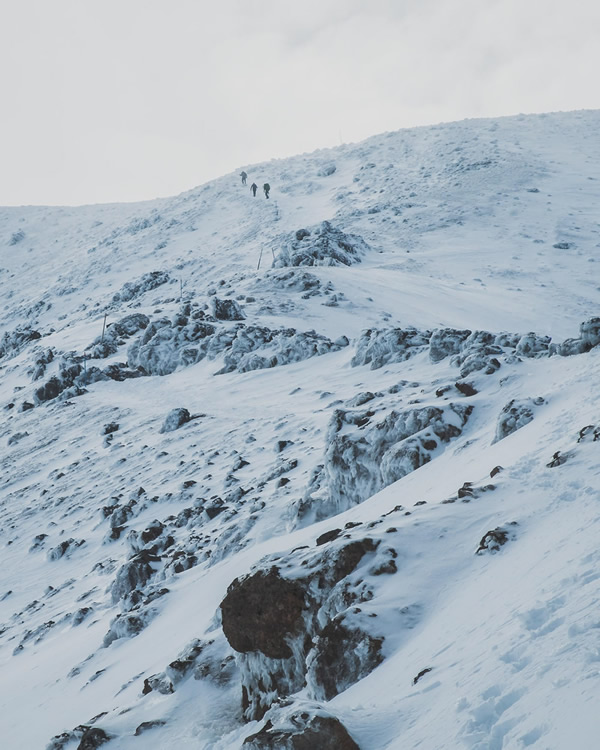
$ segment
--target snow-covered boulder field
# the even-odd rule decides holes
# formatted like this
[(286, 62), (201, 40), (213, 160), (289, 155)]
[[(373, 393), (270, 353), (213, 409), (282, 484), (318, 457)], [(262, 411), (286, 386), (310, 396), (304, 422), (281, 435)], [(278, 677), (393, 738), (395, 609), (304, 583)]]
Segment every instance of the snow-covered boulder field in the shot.
[(600, 226), (600, 113), (591, 111), (461, 122), (384, 134), (360, 143), (245, 168), (270, 180), (271, 200), (248, 197), (236, 172), (170, 199), (138, 204), (62, 208), (0, 208), (0, 729), (3, 748), (158, 750), (331, 750), (589, 748), (597, 746), (598, 651), (600, 447)]

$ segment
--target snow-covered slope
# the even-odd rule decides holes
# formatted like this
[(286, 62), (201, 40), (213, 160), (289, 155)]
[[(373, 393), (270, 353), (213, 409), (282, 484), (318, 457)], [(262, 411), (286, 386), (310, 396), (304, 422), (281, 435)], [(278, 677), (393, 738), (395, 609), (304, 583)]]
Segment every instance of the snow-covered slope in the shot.
[(111, 748), (362, 748), (592, 748), (598, 730), (600, 554), (597, 549), (600, 439), (600, 281), (596, 270), (600, 255), (600, 111), (461, 122), (382, 135), (358, 144), (248, 167), (249, 182), (272, 185), (269, 201), (230, 175), (174, 198), (132, 205), (0, 209), (0, 664), (0, 737), (10, 750)]

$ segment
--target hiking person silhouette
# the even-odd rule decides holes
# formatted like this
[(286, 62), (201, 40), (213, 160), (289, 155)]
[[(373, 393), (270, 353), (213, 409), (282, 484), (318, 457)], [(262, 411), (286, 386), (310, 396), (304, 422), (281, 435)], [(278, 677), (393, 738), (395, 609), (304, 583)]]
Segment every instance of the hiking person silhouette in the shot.
[(243, 170), (240, 174), (242, 181), (242, 185), (246, 185), (247, 177), (247, 173), (244, 171)]
[(254, 196), (255, 198), (258, 187), (254, 181), (250, 188), (253, 194), (253, 198)]
[(263, 188), (266, 197), (268, 200), (269, 196), (270, 187), (269, 183), (264, 183)]

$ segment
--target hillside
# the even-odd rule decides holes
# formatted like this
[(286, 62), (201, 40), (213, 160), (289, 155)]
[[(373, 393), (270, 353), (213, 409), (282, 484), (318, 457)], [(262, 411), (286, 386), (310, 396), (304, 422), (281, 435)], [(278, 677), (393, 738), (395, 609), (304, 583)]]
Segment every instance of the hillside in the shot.
[(246, 167), (250, 182), (271, 183), (271, 197), (253, 196), (234, 173), (173, 198), (137, 204), (0, 209), (0, 734), (9, 750), (137, 749), (276, 750), (286, 748), (477, 749), (593, 747), (598, 724), (600, 556), (596, 539), (600, 493), (600, 277), (600, 111), (585, 111), (454, 123), (379, 135), (361, 143)]

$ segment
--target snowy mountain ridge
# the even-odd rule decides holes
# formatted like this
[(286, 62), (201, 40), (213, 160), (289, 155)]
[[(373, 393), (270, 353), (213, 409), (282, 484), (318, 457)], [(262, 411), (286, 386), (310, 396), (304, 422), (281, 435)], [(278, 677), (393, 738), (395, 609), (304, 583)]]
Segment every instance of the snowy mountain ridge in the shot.
[(251, 181), (271, 183), (271, 197), (253, 196), (232, 174), (171, 199), (128, 205), (0, 208), (0, 561), (0, 661), (5, 679), (0, 694), (0, 729), (7, 748), (242, 748), (506, 748), (595, 747), (600, 569), (597, 547), (600, 429), (597, 387), (600, 345), (598, 261), (600, 178), (599, 112), (589, 111), (461, 122), (389, 133), (352, 145), (245, 168)]

